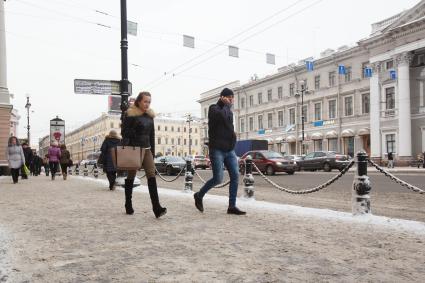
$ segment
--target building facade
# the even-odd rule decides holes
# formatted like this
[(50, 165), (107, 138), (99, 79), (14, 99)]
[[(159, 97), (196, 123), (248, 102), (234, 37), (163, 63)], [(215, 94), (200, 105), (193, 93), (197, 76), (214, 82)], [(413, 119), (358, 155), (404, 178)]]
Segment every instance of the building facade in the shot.
[[(379, 161), (387, 158), (387, 153), (392, 151), (399, 164), (405, 164), (419, 153), (425, 150), (425, 1), (421, 1), (411, 9), (372, 25), (372, 33), (368, 38), (361, 40), (354, 46), (343, 46), (335, 50), (325, 50), (318, 59), (309, 58), (281, 68), (276, 73), (240, 86), (233, 87), (235, 98), (234, 110), (238, 139), (268, 139), (270, 149), (291, 154), (302, 154), (317, 150), (328, 150), (341, 152), (353, 156), (358, 150), (364, 150), (374, 159)], [(201, 93), (201, 109), (203, 119), (205, 110), (211, 102)], [(314, 69), (307, 70), (306, 61), (313, 62)], [(215, 101), (222, 87), (215, 90)]]
[[(88, 158), (90, 154), (98, 152), (105, 138), (111, 130), (115, 130), (119, 135), (121, 131), (120, 124), (121, 126), (120, 115), (108, 114), (104, 113), (98, 118), (70, 132), (65, 134), (65, 142), (68, 150), (70, 151), (72, 160), (77, 162)], [(187, 156), (189, 152), (189, 125), (186, 118), (173, 118), (162, 115), (158, 115), (154, 120), (156, 129), (155, 134), (155, 149), (157, 155), (164, 155)], [(192, 154), (199, 154), (201, 151), (199, 121), (192, 121), (190, 126), (191, 132), (190, 137), (192, 141), (191, 148)], [(45, 156), (50, 145), (49, 135), (39, 139), (40, 156)]]

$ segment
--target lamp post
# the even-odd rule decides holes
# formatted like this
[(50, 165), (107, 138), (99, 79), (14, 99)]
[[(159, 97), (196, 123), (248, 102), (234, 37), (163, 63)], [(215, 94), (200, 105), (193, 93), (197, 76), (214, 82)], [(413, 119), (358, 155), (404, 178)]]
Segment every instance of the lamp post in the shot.
[(305, 82), (302, 80), (300, 81), (299, 82), (301, 90), (301, 121), (302, 131), (301, 148), (301, 154), (304, 154), (304, 137), (305, 139), (304, 132), (304, 123), (305, 119), (304, 114), (304, 98), (303, 100), (304, 93), (306, 90)]
[(31, 142), (30, 141), (30, 117), (29, 115), (31, 104), (29, 100), (29, 94), (26, 94), (26, 97), (27, 101), (25, 107), (27, 110), (27, 138), (29, 146), (30, 146)]
[(189, 154), (187, 155), (191, 155), (191, 140), (192, 142), (191, 137), (191, 124), (190, 124), (193, 120), (193, 119), (190, 113), (188, 115), (187, 113), (187, 118), (186, 122), (188, 122), (189, 130)]

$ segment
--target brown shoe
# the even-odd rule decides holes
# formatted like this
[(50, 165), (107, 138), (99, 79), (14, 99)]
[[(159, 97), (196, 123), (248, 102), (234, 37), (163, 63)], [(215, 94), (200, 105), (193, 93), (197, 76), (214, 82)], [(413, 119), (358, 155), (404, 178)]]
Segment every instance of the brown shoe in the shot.
[(243, 211), (242, 211), (235, 206), (236, 207), (229, 207), (227, 211), (227, 214), (241, 215), (245, 215), (247, 213)]

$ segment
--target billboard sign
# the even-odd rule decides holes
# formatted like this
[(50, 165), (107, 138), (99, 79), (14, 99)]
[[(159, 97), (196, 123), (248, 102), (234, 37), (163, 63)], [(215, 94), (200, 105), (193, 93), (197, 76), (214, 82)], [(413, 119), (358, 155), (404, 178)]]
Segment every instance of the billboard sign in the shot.
[(57, 140), (58, 144), (65, 144), (65, 121), (61, 119), (57, 116), (57, 117), (51, 120), (50, 121), (50, 143), (52, 143)]

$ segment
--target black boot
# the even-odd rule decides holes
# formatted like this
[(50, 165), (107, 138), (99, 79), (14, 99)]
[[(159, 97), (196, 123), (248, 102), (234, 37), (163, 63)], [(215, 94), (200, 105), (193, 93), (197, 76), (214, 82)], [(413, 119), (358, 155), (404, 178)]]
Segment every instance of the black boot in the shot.
[(134, 212), (134, 210), (132, 206), (132, 196), (134, 179), (125, 179), (125, 206), (126, 214), (132, 215)]
[(167, 209), (160, 206), (159, 199), (157, 188), (156, 178), (154, 177), (152, 177), (148, 179), (148, 187), (151, 200), (154, 214), (155, 214), (156, 218), (158, 218), (166, 214), (167, 213)]

